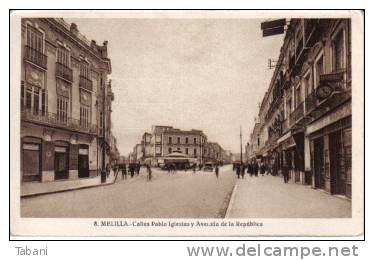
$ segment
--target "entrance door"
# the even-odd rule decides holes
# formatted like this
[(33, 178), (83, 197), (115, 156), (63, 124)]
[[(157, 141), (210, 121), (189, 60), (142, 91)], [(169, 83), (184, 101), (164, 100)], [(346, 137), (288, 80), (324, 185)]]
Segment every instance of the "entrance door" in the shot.
[(40, 181), (41, 171), (40, 149), (40, 145), (36, 144), (24, 143), (23, 146), (23, 157), (22, 159), (23, 163), (22, 167), (23, 171), (22, 181)]
[(65, 147), (55, 147), (55, 180), (64, 179), (68, 179), (69, 175), (68, 158), (67, 148)]
[(331, 183), (331, 194), (344, 194), (345, 196), (346, 190), (346, 174), (344, 170), (344, 166), (343, 149), (342, 144), (341, 131), (333, 133), (329, 135), (329, 139), (330, 161)]
[(324, 189), (325, 183), (325, 175), (323, 166), (324, 164), (324, 156), (323, 145), (324, 147), (323, 137), (321, 137), (314, 140), (314, 155), (313, 153), (314, 161), (314, 166), (315, 186), (317, 188)]
[(78, 177), (81, 178), (89, 177), (89, 162), (88, 147), (84, 146), (79, 148), (78, 161)]

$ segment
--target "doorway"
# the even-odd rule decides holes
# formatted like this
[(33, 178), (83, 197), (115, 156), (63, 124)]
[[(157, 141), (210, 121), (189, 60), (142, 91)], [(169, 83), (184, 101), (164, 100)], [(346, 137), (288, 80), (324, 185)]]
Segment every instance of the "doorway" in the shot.
[(78, 163), (78, 177), (81, 178), (85, 178), (89, 177), (89, 153), (88, 145), (81, 144), (80, 146), (79, 144)]
[(331, 187), (331, 194), (341, 194), (346, 195), (346, 184), (347, 180), (346, 173), (344, 169), (344, 156), (343, 151), (342, 134), (341, 130), (330, 134), (329, 135), (329, 143), (330, 157)]
[(313, 154), (314, 160), (314, 165), (315, 186), (316, 188), (323, 189), (325, 188), (325, 182), (324, 161), (324, 149), (323, 151), (324, 144), (323, 137), (320, 137), (314, 140), (314, 150)]
[(24, 143), (22, 149), (22, 163), (23, 161), (22, 170), (22, 181), (40, 181), (41, 179), (41, 161), (40, 148), (40, 144), (28, 143)]
[(68, 148), (66, 147), (62, 147), (56, 146), (55, 149), (55, 180), (66, 179), (70, 178), (69, 177), (69, 171)]

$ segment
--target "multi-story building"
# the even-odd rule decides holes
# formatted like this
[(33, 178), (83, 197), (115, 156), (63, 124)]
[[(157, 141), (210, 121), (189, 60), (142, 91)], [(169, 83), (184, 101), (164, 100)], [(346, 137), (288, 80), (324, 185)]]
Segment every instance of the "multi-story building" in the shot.
[(132, 154), (132, 158), (136, 158), (136, 160), (142, 163), (148, 163), (155, 166), (158, 165), (159, 159), (163, 157), (166, 157), (170, 154), (177, 152), (182, 154), (189, 158), (194, 158), (197, 162), (202, 164), (207, 161), (219, 163), (227, 163), (231, 162), (231, 153), (227, 153), (217, 142), (207, 142), (207, 136), (200, 130), (193, 129), (191, 130), (183, 130), (174, 128), (171, 126), (159, 126), (157, 125), (152, 127), (151, 133), (145, 132), (142, 136), (142, 141), (134, 146)]
[(216, 142), (208, 142), (205, 149), (206, 149), (206, 154), (204, 154), (206, 161), (208, 161), (216, 163), (223, 163), (224, 154), (225, 152), (223, 148)]
[(111, 129), (110, 114), (111, 106), (114, 96), (107, 78), (111, 71), (111, 63), (108, 57), (106, 40), (101, 46), (94, 41), (88, 41), (78, 30), (76, 23), (68, 24), (63, 19), (47, 18), (24, 18), (22, 22), (22, 39), (21, 98), (21, 182), (38, 181), (45, 182), (50, 181), (88, 177), (97, 175), (104, 162), (109, 162)]
[(333, 194), (340, 194), (350, 197), (351, 193), (351, 40), (351, 21), (347, 19), (291, 19), (289, 23), (274, 73), (268, 90), (264, 97), (259, 114), (260, 134), (255, 126), (249, 142), (249, 147), (256, 147), (249, 156), (256, 156), (276, 166), (287, 165), (291, 172), (292, 180), (318, 188), (323, 189)]

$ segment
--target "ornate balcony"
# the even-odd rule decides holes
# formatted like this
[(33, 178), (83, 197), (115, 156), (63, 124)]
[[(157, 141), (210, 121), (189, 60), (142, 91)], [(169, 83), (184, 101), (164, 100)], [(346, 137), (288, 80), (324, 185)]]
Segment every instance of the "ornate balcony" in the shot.
[(41, 52), (26, 45), (25, 48), (25, 54), (24, 59), (46, 70), (47, 68), (47, 56), (45, 55)]
[(87, 78), (82, 75), (80, 75), (79, 86), (84, 89), (91, 91), (92, 91), (92, 80), (91, 80)]
[(72, 69), (63, 64), (56, 62), (56, 77), (59, 77), (67, 81), (72, 82), (73, 80), (73, 73)]
[(69, 130), (95, 135), (97, 134), (97, 129), (96, 125), (89, 123), (83, 122), (78, 119), (67, 117), (62, 117), (56, 114), (40, 110), (34, 110), (22, 108), (21, 113), (21, 119), (25, 121), (46, 125), (52, 127), (58, 127), (63, 128)]

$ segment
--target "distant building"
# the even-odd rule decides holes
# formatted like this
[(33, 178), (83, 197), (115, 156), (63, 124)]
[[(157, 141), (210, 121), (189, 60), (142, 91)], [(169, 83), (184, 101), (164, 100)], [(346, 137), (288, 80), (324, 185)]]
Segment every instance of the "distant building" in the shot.
[(157, 165), (160, 158), (164, 157), (175, 152), (183, 154), (188, 158), (195, 158), (198, 163), (203, 163), (208, 160), (213, 160), (219, 162), (224, 162), (225, 152), (218, 143), (212, 143), (212, 153), (208, 155), (208, 148), (207, 136), (200, 130), (193, 129), (191, 130), (182, 130), (174, 128), (171, 126), (161, 126), (157, 125), (152, 127), (152, 131), (150, 133), (146, 132), (142, 135), (142, 139), (140, 143), (136, 145), (133, 150), (133, 158), (134, 158), (143, 163), (149, 163), (152, 165)]

